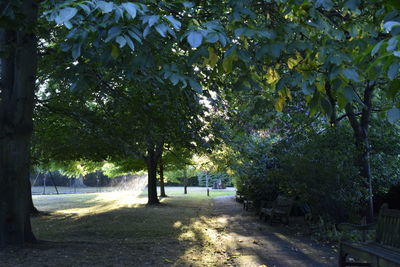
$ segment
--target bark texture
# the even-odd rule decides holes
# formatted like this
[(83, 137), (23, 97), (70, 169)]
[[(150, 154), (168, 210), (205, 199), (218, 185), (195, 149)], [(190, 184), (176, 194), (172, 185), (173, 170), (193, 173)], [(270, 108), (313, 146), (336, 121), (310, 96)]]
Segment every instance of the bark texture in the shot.
[(146, 159), (148, 174), (148, 205), (159, 204), (159, 201), (157, 193), (157, 162), (158, 162), (161, 155), (159, 147), (155, 145), (150, 145), (148, 146)]
[(162, 159), (162, 155), (160, 156), (159, 165), (159, 169), (160, 185), (160, 197), (167, 197), (166, 192), (165, 194), (165, 189), (164, 172), (164, 167)]
[(371, 223), (373, 220), (373, 213), (374, 215), (373, 204), (372, 177), (370, 163), (370, 148), (368, 132), (372, 110), (372, 101), (373, 95), (374, 85), (368, 84), (365, 89), (364, 94), (364, 105), (361, 114), (361, 116), (358, 120), (351, 104), (348, 104), (345, 109), (348, 118), (354, 133), (356, 146), (358, 151), (358, 155), (357, 164), (359, 170), (360, 176), (364, 179), (366, 190), (368, 194), (365, 213), (368, 223)]
[(20, 245), (26, 242), (32, 242), (36, 241), (31, 229), (30, 216), (31, 206), (29, 193), (30, 155), (30, 140), (33, 128), (32, 123), (33, 106), (37, 65), (36, 50), (36, 39), (34, 33), (37, 18), (38, 2), (33, 0), (27, 0), (18, 2), (8, 1), (11, 6), (17, 5), (17, 11), (21, 17), (21, 21), (18, 21), (19, 27), (0, 29), (0, 48), (3, 53), (1, 60), (0, 85), (0, 187), (0, 246), (15, 244)]

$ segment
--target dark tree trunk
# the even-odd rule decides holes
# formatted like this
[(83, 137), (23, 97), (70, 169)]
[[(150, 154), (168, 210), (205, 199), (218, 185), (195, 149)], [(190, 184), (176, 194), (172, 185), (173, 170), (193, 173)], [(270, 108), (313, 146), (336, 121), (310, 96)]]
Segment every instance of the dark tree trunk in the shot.
[(373, 204), (372, 177), (370, 163), (370, 149), (368, 133), (369, 124), (372, 110), (373, 85), (368, 85), (364, 92), (364, 106), (362, 110), (361, 116), (358, 121), (355, 114), (351, 104), (346, 105), (346, 114), (352, 127), (354, 134), (355, 138), (355, 142), (357, 149), (357, 165), (359, 170), (360, 176), (364, 179), (368, 196), (366, 203), (365, 216), (366, 214), (367, 223), (371, 223), (373, 220), (373, 213), (374, 215)]
[(185, 166), (184, 173), (184, 194), (187, 194), (187, 186), (188, 182), (187, 175), (186, 167)]
[(40, 214), (39, 210), (34, 206), (32, 196), (31, 184), (29, 178), (28, 181), (27, 185), (28, 197), (28, 204), (30, 212), (30, 215), (36, 216)]
[[(0, 103), (0, 231), (0, 246), (15, 244), (21, 245), (26, 242), (32, 242), (36, 241), (31, 229), (30, 216), (31, 205), (30, 200), (30, 185), (29, 181), (30, 169), (30, 140), (33, 128), (32, 123), (33, 108), (37, 63), (36, 52), (36, 39), (33, 33), (36, 24), (38, 4), (35, 0), (21, 1), (17, 11), (23, 18), (18, 29), (0, 29), (0, 48), (4, 54), (1, 59), (0, 84), (1, 88)], [(11, 6), (12, 1), (8, 1)]]
[(162, 159), (162, 155), (160, 156), (159, 165), (159, 169), (160, 185), (160, 197), (167, 197), (166, 193), (165, 192), (164, 172), (164, 168)]
[(157, 163), (159, 159), (160, 155), (160, 154), (156, 146), (152, 145), (149, 145), (147, 152), (146, 160), (148, 173), (148, 204), (150, 205), (159, 204), (159, 201), (157, 193)]

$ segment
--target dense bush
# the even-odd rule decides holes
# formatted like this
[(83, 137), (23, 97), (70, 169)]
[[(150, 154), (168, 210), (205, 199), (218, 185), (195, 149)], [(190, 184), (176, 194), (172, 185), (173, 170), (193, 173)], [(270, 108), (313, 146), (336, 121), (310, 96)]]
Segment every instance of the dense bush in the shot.
[(305, 136), (299, 135), (289, 140), (285, 140), (276, 145), (273, 155), (279, 162), (279, 166), (270, 171), (269, 176), (270, 180), (276, 181), (279, 191), (302, 200), (310, 205), (312, 214), (319, 215), (335, 221), (342, 221), (351, 219), (352, 215), (358, 214), (364, 200), (363, 187), (362, 181), (354, 164), (355, 147), (352, 142), (351, 133), (346, 128), (336, 127), (334, 128), (329, 128), (323, 132)]
[[(247, 137), (238, 142), (236, 155), (229, 155), (237, 160), (231, 166), (235, 174), (235, 183), (239, 193), (243, 194), (259, 203), (264, 200), (273, 200), (280, 194), (295, 198), (300, 206), (304, 206), (311, 212), (315, 219), (322, 217), (324, 221), (339, 222), (351, 220), (357, 220), (363, 215), (362, 211), (367, 195), (364, 181), (358, 174), (358, 170), (355, 163), (357, 152), (355, 147), (351, 130), (345, 125), (318, 130), (313, 132), (300, 133), (274, 143), (264, 138)], [(390, 128), (383, 125), (380, 129), (390, 129), (384, 132), (370, 132), (371, 153), (371, 163), (373, 170), (373, 190), (378, 199), (377, 204), (381, 203), (389, 189), (400, 182), (398, 164), (399, 147), (394, 140), (389, 141), (397, 136)]]

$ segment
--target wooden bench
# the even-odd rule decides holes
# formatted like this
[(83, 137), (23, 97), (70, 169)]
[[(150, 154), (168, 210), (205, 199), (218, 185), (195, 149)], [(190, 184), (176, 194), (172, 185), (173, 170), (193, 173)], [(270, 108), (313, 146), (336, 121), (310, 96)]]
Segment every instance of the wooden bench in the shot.
[(270, 207), (262, 207), (260, 210), (260, 214), (259, 212), (260, 219), (265, 219), (266, 221), (268, 218), (271, 225), (275, 221), (281, 222), (287, 224), (289, 224), (289, 218), (293, 203), (293, 199), (284, 197), (284, 196), (279, 195), (276, 199), (276, 200), (271, 203), (270, 202)]
[(254, 203), (254, 201), (249, 199), (244, 198), (243, 203), (243, 209), (247, 211), (253, 207)]
[(235, 200), (240, 203), (243, 203), (244, 200), (244, 196), (240, 194), (236, 194)]
[[(355, 229), (363, 231), (363, 242), (352, 242), (346, 241), (340, 242), (339, 251), (339, 267), (352, 266), (390, 267), (400, 267), (400, 210), (389, 209), (386, 203), (381, 207), (378, 219), (377, 224), (360, 225), (356, 225), (345, 223), (338, 225), (339, 230), (348, 229)], [(365, 231), (374, 228), (376, 225), (376, 234), (375, 239), (371, 242), (365, 242)], [(365, 262), (347, 262), (347, 256), (349, 256)]]

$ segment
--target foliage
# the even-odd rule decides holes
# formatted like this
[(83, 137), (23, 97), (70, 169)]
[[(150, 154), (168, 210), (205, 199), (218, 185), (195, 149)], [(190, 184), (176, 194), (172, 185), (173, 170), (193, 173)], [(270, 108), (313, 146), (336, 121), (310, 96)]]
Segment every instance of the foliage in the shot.
[(335, 127), (337, 128), (329, 128), (323, 132), (305, 136), (300, 135), (290, 140), (285, 140), (275, 146), (273, 155), (279, 163), (279, 166), (270, 172), (270, 179), (278, 183), (278, 190), (283, 193), (300, 199), (308, 203), (311, 207), (312, 214), (325, 216), (334, 221), (343, 221), (351, 219), (353, 215), (358, 214), (364, 196), (362, 193), (362, 180), (358, 176), (357, 170), (354, 166), (355, 147), (351, 140), (351, 134), (347, 128)]

